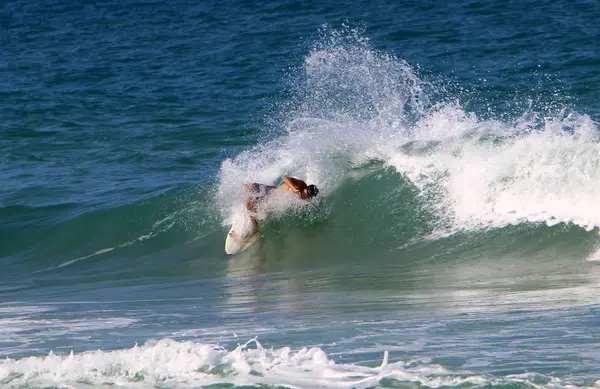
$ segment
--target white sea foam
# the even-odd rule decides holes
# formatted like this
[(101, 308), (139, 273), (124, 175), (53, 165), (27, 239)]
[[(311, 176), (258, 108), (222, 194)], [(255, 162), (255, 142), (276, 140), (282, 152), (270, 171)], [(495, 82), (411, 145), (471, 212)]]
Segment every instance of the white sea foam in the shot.
[[(418, 155), (410, 155), (390, 149), (388, 163), (404, 174), (425, 193), (435, 187), (440, 205), (438, 209), (450, 222), (453, 229), (467, 229), (497, 227), (525, 222), (541, 222), (551, 225), (562, 223), (571, 223), (590, 230), (600, 225), (600, 204), (595, 198), (600, 189), (600, 145), (596, 141), (598, 129), (593, 121), (586, 115), (573, 114), (563, 119), (547, 119), (541, 127), (534, 130), (522, 123), (511, 126), (495, 121), (482, 121), (465, 113), (458, 107), (447, 106), (442, 109), (430, 112), (415, 127), (416, 140), (444, 139), (432, 151)], [(484, 135), (501, 137), (498, 141), (480, 140)], [(444, 137), (439, 134), (441, 127), (450, 135)]]
[(452, 373), (438, 365), (422, 363), (389, 362), (387, 351), (378, 367), (349, 364), (338, 364), (327, 356), (324, 351), (316, 347), (293, 350), (288, 347), (277, 349), (265, 349), (256, 339), (229, 351), (217, 345), (162, 339), (131, 348), (111, 351), (91, 351), (78, 354), (58, 355), (51, 353), (44, 357), (29, 357), (18, 360), (6, 359), (0, 361), (0, 383), (5, 386), (49, 387), (79, 387), (86, 385), (97, 387), (126, 387), (149, 388), (158, 385), (162, 387), (181, 388), (197, 387), (220, 383), (236, 385), (275, 385), (296, 388), (365, 388), (377, 386), (383, 379), (418, 383), (427, 387), (468, 385), (474, 387), (507, 383), (520, 383), (533, 387), (545, 386), (558, 388), (567, 386), (557, 378), (533, 374), (516, 375), (498, 378), (464, 372)]

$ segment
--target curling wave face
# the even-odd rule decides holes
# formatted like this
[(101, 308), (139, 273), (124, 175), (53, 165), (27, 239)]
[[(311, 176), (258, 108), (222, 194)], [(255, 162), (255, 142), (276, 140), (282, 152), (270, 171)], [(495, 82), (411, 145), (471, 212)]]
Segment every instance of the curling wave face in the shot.
[[(421, 80), (404, 60), (375, 50), (357, 31), (344, 32), (329, 31), (309, 53), (292, 84), (293, 96), (283, 107), (282, 133), (273, 133), (271, 139), (222, 163), (219, 176), (218, 201), (225, 224), (245, 210), (240, 206), (245, 195), (241, 187), (242, 182), (272, 182), (284, 174), (294, 175), (317, 184), (325, 197), (334, 194), (341, 184), (369, 171), (373, 164), (391, 167), (398, 173), (398, 188), (406, 180), (416, 189), (415, 194), (422, 206), (432, 217), (431, 228), (443, 233), (501, 227), (520, 223), (573, 224), (590, 231), (600, 225), (600, 204), (594, 199), (599, 190), (600, 158), (597, 125), (587, 116), (562, 108), (537, 112), (530, 109), (514, 114), (511, 120), (484, 119), (464, 110), (457, 101), (450, 102), (432, 85)], [(274, 205), (270, 210), (281, 216), (291, 203)], [(437, 96), (439, 101), (433, 103), (427, 95)], [(394, 198), (388, 198), (390, 205), (398, 203)]]

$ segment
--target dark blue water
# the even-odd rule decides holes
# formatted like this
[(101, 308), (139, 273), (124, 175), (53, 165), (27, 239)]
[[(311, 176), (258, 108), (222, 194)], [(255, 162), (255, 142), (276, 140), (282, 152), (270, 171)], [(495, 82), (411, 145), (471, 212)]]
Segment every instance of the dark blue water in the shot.
[[(0, 269), (0, 388), (167, 388), (248, 386), (309, 388), (432, 387), (596, 387), (599, 381), (599, 270), (600, 112), (600, 4), (592, 1), (425, 2), (184, 2), (86, 2), (6, 0), (0, 12)], [(223, 249), (229, 224), (245, 218), (243, 182), (274, 183), (284, 174), (315, 183), (322, 192), (308, 204), (286, 195), (265, 203), (259, 211), (260, 241), (244, 253), (228, 257)]]

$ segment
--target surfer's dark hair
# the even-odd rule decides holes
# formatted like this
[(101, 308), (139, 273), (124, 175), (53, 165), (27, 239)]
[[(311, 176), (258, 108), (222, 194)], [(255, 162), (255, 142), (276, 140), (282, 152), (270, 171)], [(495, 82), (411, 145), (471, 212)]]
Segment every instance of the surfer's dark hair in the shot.
[(318, 188), (314, 185), (311, 184), (306, 187), (306, 192), (309, 198), (315, 197), (319, 192)]

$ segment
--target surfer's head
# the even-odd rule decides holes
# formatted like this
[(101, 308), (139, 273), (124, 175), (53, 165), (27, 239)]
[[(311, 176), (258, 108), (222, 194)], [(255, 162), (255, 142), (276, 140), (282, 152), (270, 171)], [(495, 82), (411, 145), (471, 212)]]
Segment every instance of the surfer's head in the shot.
[(314, 185), (310, 184), (312, 185), (308, 185), (304, 190), (306, 198), (311, 198), (316, 196), (319, 192), (318, 188)]

